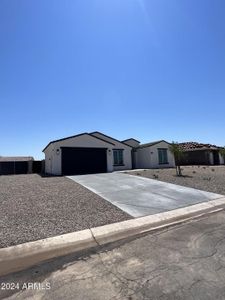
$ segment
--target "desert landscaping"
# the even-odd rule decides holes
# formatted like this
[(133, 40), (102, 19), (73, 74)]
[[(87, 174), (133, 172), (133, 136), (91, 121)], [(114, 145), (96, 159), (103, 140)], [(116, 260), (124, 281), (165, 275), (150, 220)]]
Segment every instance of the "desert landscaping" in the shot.
[(41, 239), (66, 233), (126, 220), (133, 218), (124, 212), (95, 194), (78, 184), (65, 177), (42, 177), (36, 174), (29, 174), (25, 175), (20, 175), (0, 176), (0, 188), (1, 192), (0, 197), (1, 206), (0, 215), (0, 225), (1, 229), (0, 236), (0, 248), (6, 247), (30, 241)]
[[(0, 184), (1, 194), (0, 199), (2, 206), (0, 214), (0, 223), (2, 230), (0, 237), (1, 242), (0, 247), (5, 247), (70, 232), (107, 224), (131, 219), (132, 217), (123, 211), (81, 185), (65, 177), (45, 177), (35, 174), (22, 175), (0, 176)], [(175, 168), (159, 169), (147, 169), (126, 171), (123, 173), (144, 177), (211, 192), (225, 195), (225, 166), (182, 166), (182, 176), (176, 176)]]
[(225, 195), (225, 166), (182, 166), (182, 176), (176, 176), (176, 172), (174, 168), (162, 169), (155, 169), (133, 170), (125, 173), (129, 174), (158, 180), (175, 184), (194, 188), (206, 191)]

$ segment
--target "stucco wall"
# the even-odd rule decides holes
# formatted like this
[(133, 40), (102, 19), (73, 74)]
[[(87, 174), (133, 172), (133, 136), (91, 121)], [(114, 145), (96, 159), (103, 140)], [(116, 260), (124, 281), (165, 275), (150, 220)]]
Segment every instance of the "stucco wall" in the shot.
[(113, 148), (119, 148), (89, 135), (81, 135), (76, 137), (57, 142), (50, 144), (48, 148), (44, 151), (46, 164), (45, 168), (45, 172), (51, 174), (57, 175), (61, 175), (61, 147), (79, 147), (100, 148), (107, 148), (107, 171), (110, 172), (116, 170), (131, 169), (131, 148), (124, 145), (124, 166), (116, 167), (113, 166)]
[[(136, 150), (136, 168), (161, 168), (174, 167), (175, 165), (173, 156), (169, 150), (169, 146), (166, 142), (161, 142), (155, 145), (143, 148), (140, 148)], [(158, 153), (158, 148), (163, 148), (167, 149), (168, 160), (168, 164), (159, 164)]]
[[(132, 163), (131, 152), (132, 148), (122, 148), (125, 150), (123, 151), (124, 165), (122, 166), (113, 166), (113, 170), (115, 171), (124, 170), (128, 170), (132, 168)], [(112, 149), (116, 148), (117, 149), (123, 149), (120, 147), (113, 147)], [(112, 155), (113, 157), (113, 154)]]
[(53, 151), (53, 146), (51, 143), (48, 148), (44, 151), (45, 155), (45, 173), (50, 174), (52, 174), (52, 163), (54, 154)]
[(151, 168), (151, 162), (150, 147), (144, 147), (146, 148), (142, 148), (136, 149), (135, 156), (135, 168)]
[[(161, 142), (155, 145), (151, 146), (151, 164), (153, 168), (162, 168), (173, 167), (175, 166), (174, 157), (172, 153), (170, 152), (169, 148), (169, 144), (168, 144), (164, 142)], [(168, 164), (159, 164), (158, 159), (158, 148), (163, 148), (167, 149), (168, 160)]]
[[(115, 171), (131, 169), (132, 167), (132, 161), (131, 154), (132, 148), (120, 142), (105, 136), (100, 133), (94, 133), (95, 136), (106, 140), (114, 144), (111, 149), (124, 149), (123, 153), (124, 161), (124, 166), (113, 166), (113, 170)], [(113, 156), (113, 152), (112, 155)], [(112, 158), (113, 161), (113, 157)]]

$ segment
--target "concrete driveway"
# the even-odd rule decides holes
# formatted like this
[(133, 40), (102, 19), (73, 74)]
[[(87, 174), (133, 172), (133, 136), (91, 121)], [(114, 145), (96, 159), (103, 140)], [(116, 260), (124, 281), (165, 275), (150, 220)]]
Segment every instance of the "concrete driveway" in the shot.
[(203, 191), (191, 188), (180, 186), (151, 179), (120, 173), (106, 173), (102, 174), (97, 174), (73, 176), (69, 176), (69, 178), (82, 185), (100, 196), (134, 217), (139, 217), (154, 214), (187, 206), (224, 197), (223, 195)]

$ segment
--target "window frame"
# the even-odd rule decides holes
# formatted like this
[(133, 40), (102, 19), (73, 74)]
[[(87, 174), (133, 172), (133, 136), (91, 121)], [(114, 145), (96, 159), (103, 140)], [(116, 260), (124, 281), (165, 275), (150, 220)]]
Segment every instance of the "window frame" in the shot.
[[(157, 148), (158, 152), (158, 161), (159, 165), (169, 164), (168, 157), (168, 149), (166, 148)], [(163, 159), (162, 158), (160, 163), (160, 150), (161, 151), (162, 151), (161, 153), (164, 153), (162, 152), (166, 153), (166, 161), (165, 158), (164, 160), (165, 156), (161, 154)]]
[[(113, 149), (113, 166), (124, 166), (124, 149)], [(117, 153), (117, 161), (118, 161), (116, 164), (115, 160), (115, 156), (114, 153)], [(122, 159), (120, 163), (120, 158), (118, 153), (119, 153), (123, 154), (121, 155)]]

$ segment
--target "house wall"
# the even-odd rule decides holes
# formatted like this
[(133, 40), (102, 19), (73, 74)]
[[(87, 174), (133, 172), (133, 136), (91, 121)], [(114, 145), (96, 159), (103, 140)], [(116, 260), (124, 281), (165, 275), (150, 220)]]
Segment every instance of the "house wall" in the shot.
[[(174, 158), (172, 154), (169, 150), (169, 144), (165, 142), (161, 142), (154, 145), (142, 148), (140, 148), (136, 149), (135, 157), (136, 163), (136, 168), (163, 168), (174, 167), (175, 165)], [(168, 160), (168, 164), (159, 164), (158, 153), (158, 148), (163, 148), (167, 149)]]
[[(151, 155), (152, 167), (155, 168), (166, 168), (173, 167), (175, 166), (174, 157), (172, 153), (170, 152), (169, 148), (169, 144), (165, 142), (161, 142), (152, 146), (151, 147)], [(168, 164), (159, 164), (158, 159), (158, 148), (163, 148), (167, 149), (168, 160)]]
[(53, 149), (54, 149), (53, 144), (51, 144), (45, 149), (44, 154), (45, 152), (45, 173), (49, 174), (53, 174), (52, 169), (52, 167), (53, 155), (54, 157), (53, 152), (54, 154)]
[[(124, 144), (118, 141), (106, 136), (101, 134), (101, 133), (96, 132), (95, 134), (94, 132), (94, 136), (101, 138), (109, 142), (114, 144), (114, 147), (113, 144), (111, 149), (123, 149), (124, 162), (124, 166), (113, 166), (113, 170), (115, 171), (132, 169), (132, 158), (131, 153), (132, 149), (131, 147)], [(112, 164), (113, 162), (113, 152), (112, 154)]]
[[(115, 171), (124, 170), (128, 170), (132, 169), (132, 161), (131, 152), (132, 148), (113, 147), (112, 149), (124, 149), (123, 154), (124, 161), (124, 165), (122, 166), (113, 166), (113, 170)], [(112, 154), (112, 162), (113, 160), (113, 152)]]
[(144, 168), (151, 168), (151, 160), (150, 147), (144, 147), (146, 148), (142, 148), (136, 149), (135, 156), (135, 168), (141, 169)]
[(113, 149), (116, 148), (116, 149), (123, 148), (116, 145), (114, 146), (87, 134), (86, 135), (82, 135), (72, 138), (50, 144), (47, 149), (44, 150), (45, 156), (45, 172), (51, 174), (57, 175), (61, 175), (61, 154), (62, 152), (61, 147), (76, 147), (99, 148), (107, 148), (107, 172), (111, 172), (115, 170), (131, 169), (131, 148), (124, 145), (124, 166), (116, 167), (113, 166)]

